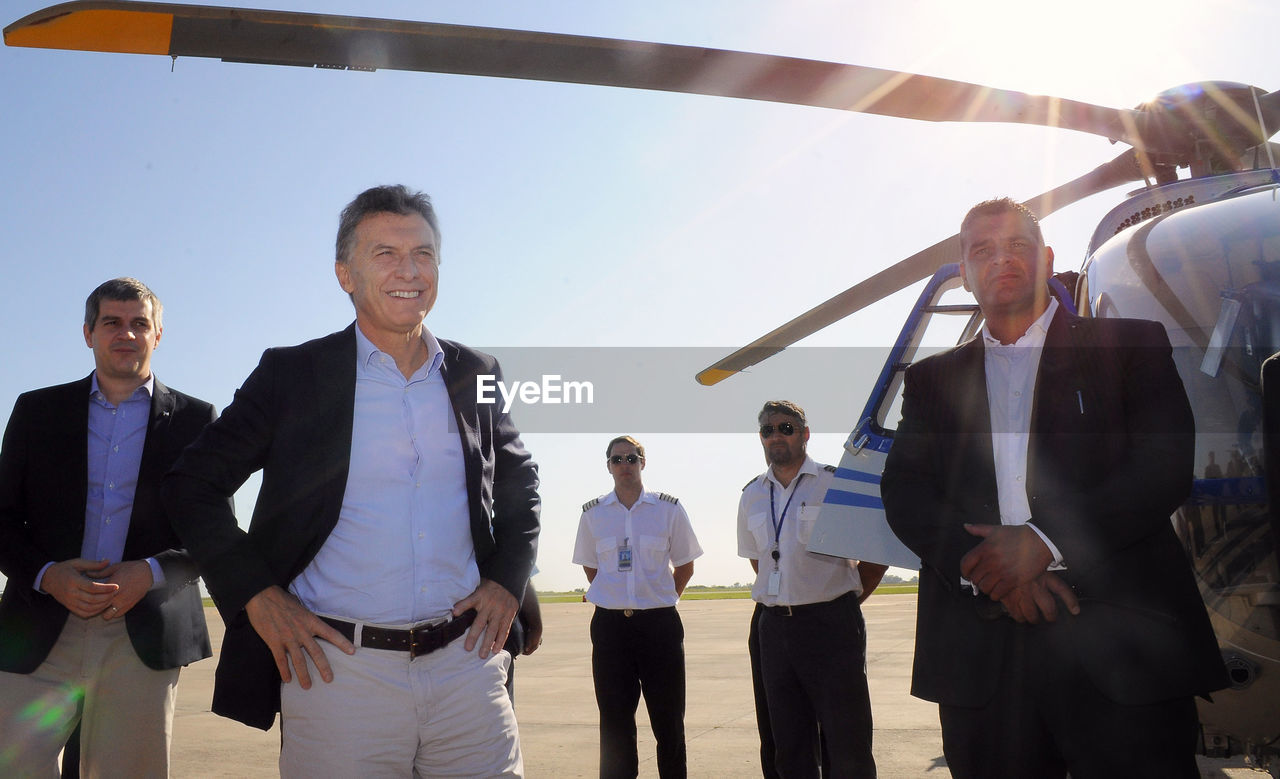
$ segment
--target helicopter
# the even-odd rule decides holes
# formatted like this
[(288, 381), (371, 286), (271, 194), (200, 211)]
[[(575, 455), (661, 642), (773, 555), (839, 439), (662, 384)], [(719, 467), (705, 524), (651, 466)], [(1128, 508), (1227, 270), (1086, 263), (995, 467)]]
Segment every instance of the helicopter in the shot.
[[(1178, 88), (1135, 110), (1116, 110), (904, 73), (738, 52), (443, 25), (149, 3), (81, 2), (64, 4), (27, 16), (4, 30), (9, 45), (209, 57), (232, 61), (358, 69), (401, 69), (575, 82), (796, 103), (929, 121), (977, 121), (1040, 124), (1099, 135), (1132, 147), (1096, 170), (1027, 202), (1042, 218), (1086, 196), (1134, 181), (1145, 185), (1101, 221), (1077, 280), (1059, 279), (1060, 297), (1086, 313), (1159, 319), (1174, 338), (1181, 372), (1197, 414), (1197, 477), (1192, 498), (1173, 519), (1188, 548), (1236, 685), (1202, 710), (1206, 751), (1217, 754), (1252, 753), (1259, 764), (1272, 759), (1280, 725), (1271, 678), (1280, 667), (1275, 534), (1264, 467), (1263, 393), (1258, 378), (1261, 362), (1280, 345), (1275, 329), (1277, 226), (1272, 198), (1280, 180), (1269, 135), (1280, 127), (1280, 94), (1217, 81)], [(698, 375), (703, 384), (719, 382), (812, 332), (922, 278), (929, 280), (846, 447), (840, 473), (852, 475), (827, 504), (861, 512), (836, 528), (874, 521), (877, 463), (891, 444), (895, 402), (904, 367), (915, 359), (926, 327), (936, 318), (961, 319), (961, 339), (981, 327), (971, 303), (955, 302), (957, 244), (953, 237), (905, 259)], [(1195, 263), (1183, 255), (1182, 246), (1196, 246)], [(864, 547), (845, 554), (875, 559)], [(1209, 471), (1210, 452), (1222, 470)]]

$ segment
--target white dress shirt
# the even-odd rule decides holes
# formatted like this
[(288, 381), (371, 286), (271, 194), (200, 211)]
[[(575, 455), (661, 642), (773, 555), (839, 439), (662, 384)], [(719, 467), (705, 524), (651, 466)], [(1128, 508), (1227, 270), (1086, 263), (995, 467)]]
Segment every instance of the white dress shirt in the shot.
[[(600, 607), (612, 609), (643, 609), (673, 606), (678, 600), (672, 568), (689, 563), (703, 554), (684, 508), (670, 495), (645, 491), (628, 510), (613, 491), (587, 504), (581, 516), (573, 556), (573, 563), (598, 569), (586, 595), (588, 601)], [(620, 550), (629, 547), (631, 563), (629, 570), (619, 570)]]
[(991, 335), (985, 324), (982, 331), (987, 395), (991, 420), (992, 442), (1001, 524), (1006, 525), (1028, 524), (1047, 545), (1053, 556), (1053, 567), (1061, 567), (1062, 559), (1057, 547), (1031, 520), (1031, 512), (1027, 488), (1027, 458), (1036, 381), (1041, 356), (1050, 324), (1059, 304), (1052, 296), (1047, 309), (1018, 340), (1010, 344), (1003, 344)]
[[(861, 581), (853, 561), (808, 551), (807, 547), (825, 495), (833, 479), (833, 472), (807, 456), (800, 470), (787, 487), (783, 487), (770, 469), (753, 480), (743, 490), (739, 505), (737, 524), (739, 557), (758, 560), (758, 571), (752, 590), (752, 600), (768, 605), (798, 605), (827, 602), (851, 591), (861, 595)], [(776, 541), (778, 552), (779, 589), (776, 595), (769, 593), (769, 580), (776, 568), (772, 555)]]

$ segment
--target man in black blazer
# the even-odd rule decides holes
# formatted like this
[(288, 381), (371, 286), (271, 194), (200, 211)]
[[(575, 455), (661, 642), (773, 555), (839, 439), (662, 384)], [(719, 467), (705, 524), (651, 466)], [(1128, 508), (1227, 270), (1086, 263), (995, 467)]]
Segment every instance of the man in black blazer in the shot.
[[(477, 403), (477, 376), (501, 376), (493, 357), (433, 336), (422, 322), (435, 301), (438, 279), (438, 225), (428, 197), (398, 186), (369, 189), (346, 207), (340, 220), (335, 272), (356, 307), (356, 323), (343, 331), (295, 347), (268, 349), (224, 413), (183, 456), (164, 484), (166, 505), (184, 508), (174, 524), (197, 561), (227, 626), (214, 692), (213, 711), (266, 730), (281, 711), (283, 775), (423, 774), (516, 775), (523, 771), (513, 711), (502, 686), (511, 657), (502, 648), (533, 565), (538, 527), (537, 471), (509, 417), (493, 404)], [(259, 469), (263, 480), (247, 533), (222, 501)], [(458, 680), (464, 691), (449, 698), (436, 689), (435, 674)]]
[(906, 373), (902, 417), (883, 475), (882, 496), (892, 530), (922, 559), (912, 693), (939, 703), (946, 760), (956, 777), (1198, 776), (1194, 759), (1199, 733), (1194, 697), (1227, 686), (1225, 671), (1191, 569), (1168, 518), (1190, 493), (1195, 423), (1162, 326), (1148, 321), (1080, 318), (1068, 313), (1046, 291), (1053, 258), (1031, 213), (1007, 198), (977, 205), (966, 217), (961, 232), (963, 282), (977, 299), (986, 320), (982, 336), (913, 365)]
[(181, 547), (159, 500), (160, 478), (215, 414), (212, 405), (166, 387), (153, 377), (149, 363), (162, 334), (162, 306), (152, 291), (137, 280), (121, 278), (103, 283), (87, 299), (83, 337), (95, 355), (95, 372), (79, 381), (25, 393), (15, 403), (0, 451), (0, 568), (8, 579), (0, 604), (0, 775), (55, 773), (57, 754), (78, 722), (82, 731), (82, 759), (88, 775), (167, 775), (174, 695), (180, 667), (211, 655), (194, 563)]

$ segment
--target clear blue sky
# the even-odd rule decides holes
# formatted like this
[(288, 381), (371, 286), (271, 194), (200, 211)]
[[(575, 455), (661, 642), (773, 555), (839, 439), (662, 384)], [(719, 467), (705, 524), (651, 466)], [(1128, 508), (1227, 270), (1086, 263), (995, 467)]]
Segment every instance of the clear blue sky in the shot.
[[(224, 406), (267, 346), (297, 343), (344, 327), (354, 316), (331, 271), (336, 213), (354, 194), (375, 183), (402, 182), (432, 193), (441, 215), (444, 261), (439, 302), (427, 321), (435, 333), (480, 347), (737, 347), (893, 261), (952, 233), (967, 206), (994, 195), (1028, 198), (1110, 159), (1120, 151), (1102, 139), (1043, 128), (934, 124), (717, 98), (414, 73), (355, 73), (235, 64), (155, 57), (0, 48), (0, 134), (5, 152), (0, 204), (10, 320), (0, 384), (3, 419), (20, 391), (84, 376), (93, 365), (79, 333), (84, 296), (105, 278), (133, 274), (150, 284), (166, 303), (165, 332), (154, 366), (160, 380)], [(240, 5), (540, 30), (741, 49), (899, 69), (1116, 106), (1132, 106), (1168, 87), (1206, 78), (1280, 88), (1274, 40), (1280, 9), (1266, 0), (1148, 4), (985, 2), (652, 1), (647, 3), (284, 0)], [(622, 427), (608, 432), (531, 433), (525, 441), (543, 467), (544, 524), (537, 587), (563, 590), (585, 583), (569, 559), (581, 503), (612, 488), (600, 458), (610, 433), (635, 433), (650, 449), (645, 485), (680, 496), (706, 549), (693, 583), (725, 584), (749, 579), (749, 565), (735, 556), (734, 518), (740, 486), (764, 467), (749, 413), (738, 434), (700, 432), (695, 405), (730, 389), (698, 387), (687, 370), (687, 399), (665, 396), (666, 434)], [(912, 292), (886, 301), (809, 340), (810, 345), (876, 347), (892, 342)], [(1067, 208), (1044, 225), (1061, 269), (1078, 266), (1092, 225), (1121, 198), (1119, 189)], [(832, 378), (773, 360), (753, 371), (750, 392), (805, 402)], [(851, 429), (875, 372), (846, 382), (844, 418), (818, 420), (827, 431)], [(821, 461), (838, 462), (842, 434), (816, 436), (809, 451)], [(0, 12), (8, 25), (44, 3), (10, 0)], [(649, 371), (686, 371), (676, 358)], [(253, 490), (239, 499), (246, 519)]]

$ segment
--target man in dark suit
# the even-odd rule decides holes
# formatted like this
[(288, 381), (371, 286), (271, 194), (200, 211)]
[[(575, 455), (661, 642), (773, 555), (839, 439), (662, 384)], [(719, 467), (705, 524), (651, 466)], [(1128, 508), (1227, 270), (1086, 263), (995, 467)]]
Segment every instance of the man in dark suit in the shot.
[[(213, 711), (266, 730), (282, 712), (282, 775), (519, 775), (523, 770), (513, 709), (503, 686), (511, 656), (502, 649), (533, 564), (538, 526), (537, 472), (509, 417), (493, 404), (477, 403), (477, 376), (500, 376), (495, 358), (434, 336), (423, 323), (437, 296), (439, 231), (428, 197), (398, 186), (369, 189), (347, 206), (340, 219), (335, 273), (356, 308), (356, 323), (342, 331), (296, 347), (268, 349), (221, 418), (188, 449), (165, 482), (165, 504), (185, 509), (174, 525), (190, 549), (227, 625), (215, 686)], [(263, 480), (247, 534), (222, 501), (259, 469)]]
[(152, 291), (135, 279), (120, 278), (101, 284), (87, 299), (83, 337), (94, 354), (95, 372), (80, 381), (25, 393), (15, 403), (0, 451), (0, 568), (8, 579), (0, 604), (0, 775), (56, 774), (56, 755), (79, 722), (82, 732), (82, 759), (88, 775), (167, 776), (174, 696), (180, 667), (211, 655), (195, 568), (173, 531), (159, 500), (160, 478), (215, 414), (212, 405), (165, 387), (152, 374), (149, 362), (162, 336), (162, 305)]
[(1199, 730), (1193, 696), (1222, 688), (1228, 683), (1202, 601), (1168, 516), (1190, 494), (1195, 422), (1161, 324), (1146, 321), (1077, 318), (1047, 295), (1053, 257), (1031, 212), (1006, 198), (977, 205), (961, 228), (962, 281), (977, 299), (986, 321), (982, 336), (913, 365), (906, 373), (902, 417), (883, 475), (882, 494), (890, 526), (922, 560), (912, 693), (939, 703), (946, 760), (956, 777), (1198, 776), (1194, 759)]

